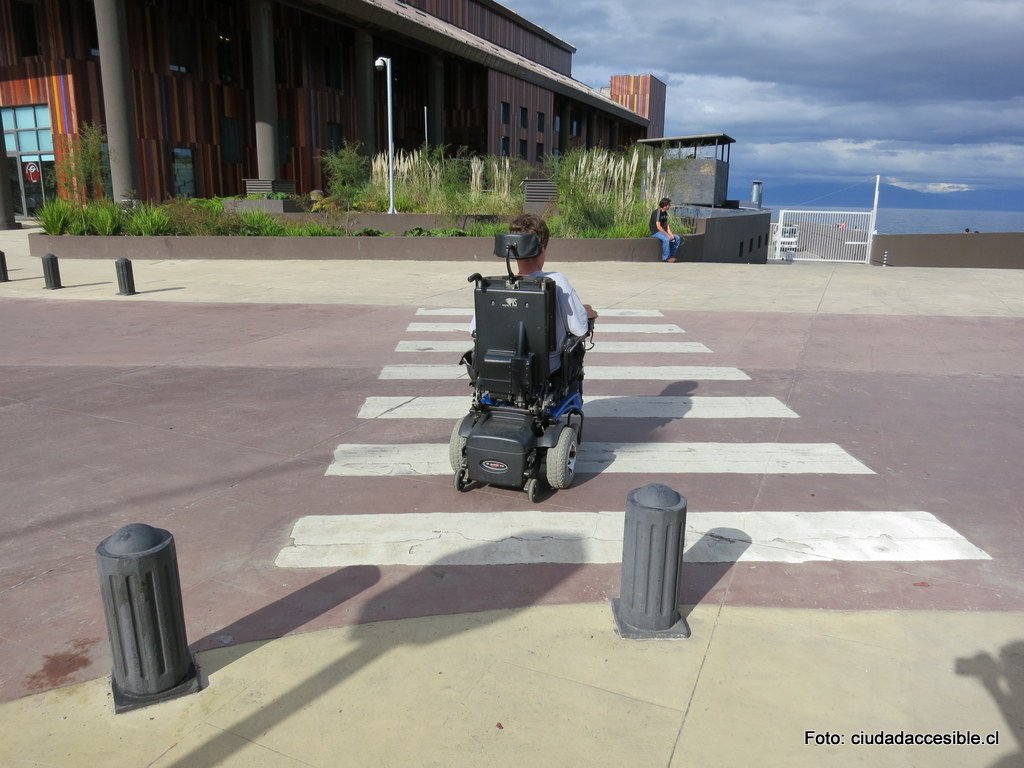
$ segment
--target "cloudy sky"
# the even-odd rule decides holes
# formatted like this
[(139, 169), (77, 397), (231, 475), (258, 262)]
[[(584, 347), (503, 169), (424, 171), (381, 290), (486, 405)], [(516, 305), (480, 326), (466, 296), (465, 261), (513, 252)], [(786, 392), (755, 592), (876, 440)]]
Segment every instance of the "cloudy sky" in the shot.
[(656, 3), (644, 0), (501, 0), (502, 4), (577, 48), (572, 76), (592, 87), (608, 86), (612, 74), (651, 73), (667, 84), (666, 136), (723, 132), (734, 138), (730, 163), (731, 192), (749, 188), (749, 180), (759, 178), (770, 184), (811, 181), (872, 182), (877, 173), (886, 182), (924, 191), (973, 188), (1024, 188), (1024, 0), (863, 0), (854, 4), (846, 0), (697, 0)]

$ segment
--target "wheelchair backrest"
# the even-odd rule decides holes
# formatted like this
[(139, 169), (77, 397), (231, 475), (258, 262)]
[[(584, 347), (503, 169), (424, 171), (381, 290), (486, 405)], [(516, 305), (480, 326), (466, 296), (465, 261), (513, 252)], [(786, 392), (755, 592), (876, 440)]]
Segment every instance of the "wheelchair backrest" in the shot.
[(474, 345), (474, 362), (477, 372), (477, 389), (491, 393), (491, 397), (513, 401), (523, 401), (533, 398), (546, 382), (550, 374), (549, 354), (556, 349), (557, 285), (548, 278), (521, 277), (514, 280), (501, 276), (478, 278), (474, 294), (476, 321), (476, 337)]

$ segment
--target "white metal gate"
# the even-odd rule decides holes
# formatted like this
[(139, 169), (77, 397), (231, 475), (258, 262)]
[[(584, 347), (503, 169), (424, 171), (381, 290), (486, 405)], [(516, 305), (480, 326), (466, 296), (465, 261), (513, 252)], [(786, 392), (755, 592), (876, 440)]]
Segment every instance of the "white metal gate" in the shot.
[(873, 228), (874, 212), (794, 211), (782, 210), (777, 223), (772, 225), (769, 259), (784, 261), (821, 261), (866, 263), (869, 259)]

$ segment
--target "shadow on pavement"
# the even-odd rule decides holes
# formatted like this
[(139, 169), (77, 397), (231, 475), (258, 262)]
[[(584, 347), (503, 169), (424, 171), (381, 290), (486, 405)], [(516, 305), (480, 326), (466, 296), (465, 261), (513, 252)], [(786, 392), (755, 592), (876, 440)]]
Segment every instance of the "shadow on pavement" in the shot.
[[(1003, 647), (1000, 651), (998, 660), (983, 651), (973, 657), (956, 659), (955, 669), (957, 675), (975, 677), (995, 701), (1017, 743), (1017, 752), (999, 759), (991, 768), (1021, 768), (1024, 764), (1024, 641), (1016, 641)], [(983, 738), (989, 734), (981, 734)]]
[[(358, 646), (354, 650), (322, 667), (311, 660), (311, 674), (232, 727), (231, 731), (222, 731), (198, 747), (176, 758), (169, 764), (170, 768), (192, 768), (199, 765), (218, 765), (230, 758), (251, 734), (265, 733), (298, 712), (312, 705), (320, 698), (350, 677), (395, 648), (405, 645), (428, 644), (447, 639), (458, 632), (453, 623), (442, 623), (438, 630), (417, 634), (413, 641), (390, 644), (378, 641), (379, 633), (373, 633), (374, 642), (361, 637), (361, 626), (351, 629)], [(431, 567), (425, 567), (393, 587), (372, 598), (360, 612), (360, 622), (366, 622), (383, 610), (385, 614), (389, 603), (413, 600), (422, 594), (424, 582), (429, 583), (436, 578)], [(555, 588), (577, 570), (579, 566), (557, 569), (544, 569), (543, 574), (549, 581), (540, 585), (534, 583), (534, 594), (537, 601)], [(506, 620), (509, 614), (505, 613), (480, 614), (490, 620)], [(278, 610), (288, 604), (288, 597), (274, 603)], [(510, 581), (508, 589), (517, 589), (519, 585)], [(352, 594), (352, 588), (346, 587), (344, 593)], [(366, 569), (345, 569), (342, 573)], [(235, 624), (244, 624), (248, 618)]]

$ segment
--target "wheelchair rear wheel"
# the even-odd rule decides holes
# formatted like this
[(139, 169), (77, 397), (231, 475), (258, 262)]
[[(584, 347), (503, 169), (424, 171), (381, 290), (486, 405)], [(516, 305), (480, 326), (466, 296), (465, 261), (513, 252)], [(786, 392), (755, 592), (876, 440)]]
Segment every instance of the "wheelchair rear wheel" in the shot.
[(578, 447), (576, 431), (573, 427), (566, 426), (559, 434), (556, 445), (548, 451), (546, 461), (546, 472), (548, 483), (553, 489), (564, 489), (570, 487), (574, 478)]
[(449, 448), (449, 455), (452, 471), (458, 473), (463, 465), (463, 459), (467, 438), (463, 437), (459, 435), (459, 429), (463, 420), (458, 420), (454, 426), (451, 434)]

